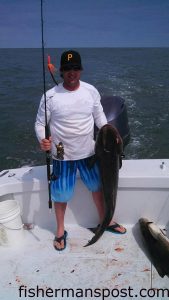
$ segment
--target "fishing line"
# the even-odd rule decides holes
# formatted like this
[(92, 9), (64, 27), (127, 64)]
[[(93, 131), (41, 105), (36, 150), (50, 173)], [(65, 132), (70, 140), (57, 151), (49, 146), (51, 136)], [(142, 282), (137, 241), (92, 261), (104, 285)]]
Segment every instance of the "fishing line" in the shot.
[[(43, 75), (43, 85), (44, 95), (45, 113), (45, 138), (48, 139), (49, 139), (49, 129), (47, 117), (47, 110), (46, 101), (47, 103), (46, 96), (46, 84), (45, 67), (45, 59), (44, 42), (44, 29), (43, 12), (43, 0), (41, 0), (41, 30), (42, 52), (42, 57)], [(47, 170), (48, 188), (48, 192), (49, 200), (48, 198), (49, 209), (52, 209), (51, 193), (51, 189), (50, 185), (51, 181), (50, 170), (50, 150), (46, 151), (46, 164)]]
[(55, 84), (58, 85), (58, 83), (54, 77), (54, 76), (50, 70), (49, 70), (51, 77)]

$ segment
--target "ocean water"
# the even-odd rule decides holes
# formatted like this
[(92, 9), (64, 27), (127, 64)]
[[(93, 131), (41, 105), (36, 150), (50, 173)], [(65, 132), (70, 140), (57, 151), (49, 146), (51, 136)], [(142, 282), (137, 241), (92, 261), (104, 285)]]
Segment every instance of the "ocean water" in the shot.
[[(82, 48), (77, 50), (81, 53), (84, 70), (82, 74), (82, 80), (86, 81), (94, 85), (99, 91), (101, 95), (109, 95), (120, 96), (124, 98), (127, 107), (131, 137), (130, 143), (125, 150), (126, 159), (153, 158), (169, 158), (169, 48)], [(0, 170), (25, 166), (40, 165), (45, 163), (45, 155), (40, 149), (34, 131), (34, 124), (38, 107), (43, 91), (42, 62), (42, 56), (41, 49), (0, 49)], [(53, 63), (59, 68), (60, 55), (64, 49), (45, 49), (45, 56), (50, 55)], [(47, 70), (46, 75), (46, 89), (50, 89), (54, 84)], [(60, 82), (59, 72), (56, 72), (56, 79)]]

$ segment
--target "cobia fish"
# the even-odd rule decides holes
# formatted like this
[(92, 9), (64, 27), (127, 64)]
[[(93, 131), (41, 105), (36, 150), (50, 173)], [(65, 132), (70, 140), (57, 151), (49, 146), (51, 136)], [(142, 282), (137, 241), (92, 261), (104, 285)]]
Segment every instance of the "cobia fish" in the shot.
[(165, 275), (169, 276), (169, 240), (159, 228), (159, 227), (152, 222), (145, 218), (141, 218), (139, 221), (141, 231), (145, 241), (145, 245), (148, 251), (151, 260), (158, 273), (161, 277), (164, 277)]
[(96, 140), (95, 149), (95, 155), (98, 162), (101, 176), (103, 196), (104, 200), (105, 214), (103, 221), (97, 229), (94, 236), (85, 246), (91, 245), (97, 241), (102, 235), (109, 224), (114, 214), (116, 203), (117, 191), (118, 187), (119, 169), (122, 165), (122, 155), (123, 145), (122, 140), (116, 128), (110, 125), (111, 124), (106, 124), (100, 129)]

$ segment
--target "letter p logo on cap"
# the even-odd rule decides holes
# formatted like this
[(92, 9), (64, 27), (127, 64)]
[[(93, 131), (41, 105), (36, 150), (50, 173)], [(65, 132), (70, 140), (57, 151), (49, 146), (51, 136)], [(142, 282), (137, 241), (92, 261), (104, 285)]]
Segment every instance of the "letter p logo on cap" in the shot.
[(68, 62), (71, 58), (72, 60), (73, 55), (70, 53), (68, 53)]
[(69, 66), (67, 67), (72, 67), (76, 66), (79, 70), (83, 70), (81, 62), (81, 58), (79, 53), (73, 50), (69, 50), (64, 52), (63, 52), (61, 56), (60, 64), (60, 68), (61, 72), (65, 67)]

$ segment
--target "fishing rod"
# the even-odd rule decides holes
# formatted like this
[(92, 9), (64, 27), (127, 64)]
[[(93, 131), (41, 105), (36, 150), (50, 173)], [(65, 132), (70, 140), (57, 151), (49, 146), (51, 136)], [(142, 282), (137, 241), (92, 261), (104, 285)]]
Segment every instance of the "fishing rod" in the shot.
[[(42, 56), (43, 74), (43, 83), (44, 95), (45, 113), (45, 138), (49, 140), (49, 129), (47, 117), (46, 96), (46, 85), (45, 68), (45, 61), (44, 44), (44, 38), (43, 13), (43, 0), (41, 0), (41, 30), (42, 52)], [(51, 183), (50, 166), (50, 150), (46, 151), (46, 163), (47, 171), (48, 189), (48, 198), (49, 196), (48, 202), (49, 207), (50, 211), (52, 208), (51, 191)]]

